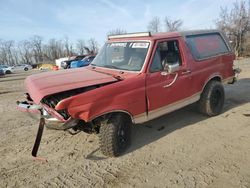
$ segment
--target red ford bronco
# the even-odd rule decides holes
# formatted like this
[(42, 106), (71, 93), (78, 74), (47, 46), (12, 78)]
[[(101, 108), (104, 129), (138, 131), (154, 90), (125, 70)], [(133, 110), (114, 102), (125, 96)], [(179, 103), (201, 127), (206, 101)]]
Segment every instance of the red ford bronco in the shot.
[(43, 73), (30, 76), (25, 80), (27, 102), (18, 102), (18, 108), (23, 111), (41, 114), (40, 123), (35, 143), (31, 155), (36, 156), (43, 130), (44, 123), (48, 128), (65, 130), (69, 129), (73, 132), (82, 131), (99, 134), (101, 152), (108, 156), (117, 156), (124, 152), (130, 142), (131, 125), (143, 123), (193, 103), (197, 102), (200, 112), (209, 116), (218, 115), (222, 110), (225, 97), (223, 83), (234, 83), (236, 72), (233, 68), (234, 55), (226, 38), (220, 31), (214, 30), (176, 32), (153, 34), (147, 32), (109, 36), (108, 40), (89, 67), (84, 68)]

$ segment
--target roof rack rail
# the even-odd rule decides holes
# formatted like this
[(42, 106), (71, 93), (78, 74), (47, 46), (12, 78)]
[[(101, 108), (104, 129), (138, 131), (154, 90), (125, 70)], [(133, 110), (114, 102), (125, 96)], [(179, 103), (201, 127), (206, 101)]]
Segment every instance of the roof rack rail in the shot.
[(150, 37), (151, 35), (151, 33), (149, 32), (138, 32), (136, 33), (130, 33), (124, 34), (112, 35), (108, 35), (108, 39), (114, 39), (121, 38), (136, 37)]

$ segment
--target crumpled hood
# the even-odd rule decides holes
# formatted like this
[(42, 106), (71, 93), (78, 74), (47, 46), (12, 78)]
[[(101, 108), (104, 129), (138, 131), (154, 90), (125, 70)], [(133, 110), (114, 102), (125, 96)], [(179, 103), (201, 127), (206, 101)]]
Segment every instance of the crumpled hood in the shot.
[(118, 80), (111, 75), (109, 75), (104, 73), (96, 72), (93, 70), (88, 69), (84, 68), (79, 68), (81, 69), (74, 69), (62, 70), (54, 72), (49, 72), (32, 75), (27, 77), (25, 81), (25, 85), (26, 89), (30, 96), (36, 104), (39, 104), (42, 98), (46, 96), (64, 91), (95, 85), (105, 83), (114, 82)]

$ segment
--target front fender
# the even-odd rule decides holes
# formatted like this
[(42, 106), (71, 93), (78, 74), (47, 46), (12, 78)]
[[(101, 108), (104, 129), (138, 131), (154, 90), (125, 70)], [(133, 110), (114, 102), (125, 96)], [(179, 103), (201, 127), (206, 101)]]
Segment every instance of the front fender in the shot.
[[(133, 121), (133, 117), (139, 114), (143, 113), (143, 111), (141, 111), (141, 106), (142, 108), (145, 102), (146, 101), (142, 100), (132, 101), (132, 100), (124, 102), (125, 103), (118, 103), (114, 101), (118, 101), (120, 100), (111, 100), (107, 99), (100, 101), (96, 102), (78, 106), (70, 107), (68, 109), (69, 114), (74, 118), (84, 120), (85, 122), (89, 122), (96, 118), (109, 113), (116, 112), (122, 112), (128, 114), (131, 118), (132, 122)], [(121, 99), (120, 99), (121, 102), (123, 100)]]
[(144, 113), (146, 110), (145, 87), (145, 75), (139, 75), (128, 79), (114, 83), (98, 88), (89, 91), (63, 100), (56, 105), (56, 110), (66, 109), (70, 115), (74, 118), (78, 118), (88, 122), (101, 115), (107, 113), (111, 112), (120, 111), (128, 113), (132, 117), (139, 114)]

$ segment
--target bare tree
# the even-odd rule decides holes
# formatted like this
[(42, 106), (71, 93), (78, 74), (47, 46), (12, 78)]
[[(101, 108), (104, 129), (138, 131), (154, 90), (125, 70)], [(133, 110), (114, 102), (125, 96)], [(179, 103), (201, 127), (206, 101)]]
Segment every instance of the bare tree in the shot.
[(31, 38), (31, 42), (33, 50), (33, 55), (36, 63), (44, 61), (43, 60), (42, 45), (42, 37), (41, 37), (37, 35), (36, 35)]
[(69, 40), (67, 36), (64, 38), (64, 44), (65, 52), (65, 56), (70, 56), (70, 49)]
[(126, 34), (127, 33), (125, 29), (119, 28), (115, 28), (117, 29), (113, 29), (109, 31), (107, 35), (117, 35)]
[(12, 65), (17, 65), (19, 62), (20, 58), (19, 53), (19, 51), (15, 46), (14, 49), (12, 53), (13, 59), (14, 60)]
[(249, 36), (250, 24), (250, 5), (249, 7), (250, 0), (247, 5), (246, 1), (239, 1), (241, 2), (236, 1), (233, 5), (232, 9), (230, 11), (226, 8), (221, 8), (220, 16), (216, 23), (218, 29), (223, 30), (232, 42), (232, 45), (237, 56), (243, 56), (244, 54), (244, 45), (246, 48), (246, 43), (250, 43), (249, 38), (246, 36)]
[(29, 64), (32, 62), (32, 46), (30, 41), (26, 40), (19, 42), (18, 47), (20, 55), (20, 60), (22, 63)]
[(76, 43), (76, 49), (78, 53), (82, 55), (83, 54), (85, 53), (85, 41), (82, 39), (78, 39)]
[(92, 54), (93, 53), (90, 49), (89, 47), (85, 46), (84, 49), (87, 55), (88, 54)]
[(73, 49), (73, 44), (71, 42), (69, 49), (70, 47), (70, 56), (76, 55), (77, 53), (76, 54), (74, 47)]
[(91, 38), (90, 40), (89, 38), (88, 45), (89, 43), (88, 47), (90, 51), (88, 52), (93, 53), (98, 53), (98, 45), (97, 41), (93, 38)]
[(0, 41), (0, 63), (3, 64), (12, 65), (16, 64), (14, 56), (14, 54), (17, 54), (13, 51), (15, 51), (14, 41), (10, 40), (11, 41), (2, 41), (4, 40)]
[(242, 56), (250, 57), (250, 32), (247, 32), (246, 37), (245, 35), (246, 40), (243, 42), (242, 47)]
[(153, 32), (155, 33), (160, 32), (160, 21), (159, 17), (154, 17), (149, 23), (147, 29), (148, 27), (148, 31)]
[(2, 39), (0, 42), (0, 64), (7, 64), (7, 53), (5, 49), (5, 44), (3, 43), (5, 43)]
[(50, 39), (48, 44), (47, 47), (47, 57), (49, 57), (49, 60), (54, 60), (64, 56), (65, 55), (64, 50), (64, 45), (63, 45), (61, 40), (57, 40), (53, 38), (51, 39)]
[(175, 31), (176, 31), (180, 30), (181, 26), (182, 26), (183, 22), (181, 19), (173, 20), (169, 19), (171, 18), (165, 17), (165, 21), (166, 31), (170, 32)]

